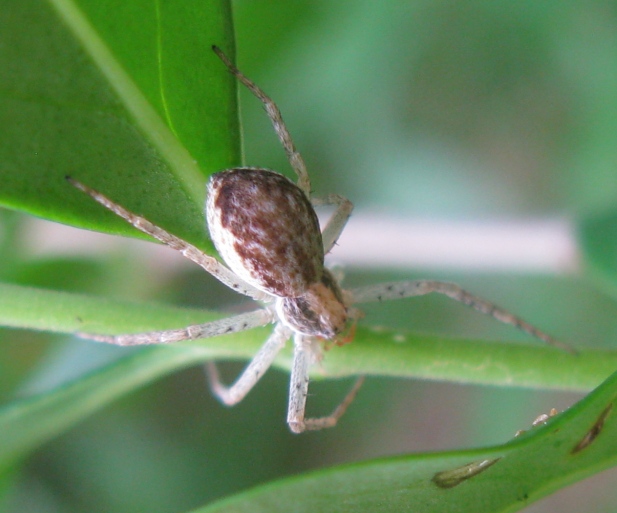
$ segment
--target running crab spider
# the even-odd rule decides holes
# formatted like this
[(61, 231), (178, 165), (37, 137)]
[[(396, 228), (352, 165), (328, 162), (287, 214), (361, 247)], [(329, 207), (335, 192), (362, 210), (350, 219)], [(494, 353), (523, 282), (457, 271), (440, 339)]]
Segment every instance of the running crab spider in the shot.
[[(274, 323), (273, 332), (233, 385), (222, 385), (214, 363), (207, 364), (211, 390), (225, 405), (233, 405), (241, 401), (265, 373), (288, 340), (293, 337), (294, 346), (287, 420), (290, 429), (295, 433), (333, 427), (353, 400), (362, 382), (361, 377), (331, 415), (317, 418), (304, 418), (310, 365), (320, 359), (324, 341), (345, 342), (347, 326), (360, 316), (353, 304), (395, 299), (439, 293), (465, 304), (504, 323), (513, 325), (525, 332), (550, 344), (559, 345), (553, 338), (508, 312), (465, 291), (455, 284), (428, 280), (388, 283), (348, 290), (342, 289), (336, 276), (324, 266), (324, 257), (336, 243), (353, 209), (352, 203), (344, 197), (333, 194), (321, 199), (311, 197), (310, 182), (304, 161), (296, 149), (278, 108), (264, 92), (237, 69), (220, 49), (214, 46), (213, 50), (233, 75), (262, 102), (298, 179), (297, 184), (274, 171), (246, 167), (230, 169), (214, 174), (209, 181), (206, 214), (210, 235), (225, 264), (112, 201), (100, 193), (68, 176), (70, 183), (137, 228), (179, 252), (234, 290), (261, 302), (264, 306), (251, 312), (181, 329), (110, 336), (78, 332), (80, 337), (123, 346), (168, 343), (206, 338)], [(332, 205), (336, 210), (321, 232), (314, 209), (315, 205)]]

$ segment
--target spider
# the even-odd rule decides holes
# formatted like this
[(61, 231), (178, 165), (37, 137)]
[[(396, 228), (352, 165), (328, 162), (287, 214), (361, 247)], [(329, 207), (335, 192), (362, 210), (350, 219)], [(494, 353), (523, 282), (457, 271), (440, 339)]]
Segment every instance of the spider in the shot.
[[(138, 229), (176, 250), (232, 289), (261, 303), (261, 307), (250, 312), (203, 324), (177, 329), (135, 334), (109, 335), (77, 333), (80, 337), (123, 346), (168, 343), (206, 338), (250, 329), (271, 323), (275, 326), (267, 340), (232, 386), (222, 384), (214, 363), (207, 363), (208, 380), (213, 393), (226, 405), (233, 405), (241, 401), (265, 373), (288, 340), (293, 338), (294, 349), (291, 371), (287, 423), (293, 433), (333, 427), (353, 400), (364, 378), (359, 378), (338, 407), (327, 417), (305, 418), (310, 365), (319, 362), (325, 342), (346, 343), (360, 314), (353, 305), (367, 302), (391, 300), (437, 293), (463, 303), (503, 323), (510, 324), (547, 343), (558, 346), (554, 339), (521, 319), (451, 283), (428, 280), (385, 283), (348, 290), (342, 290), (339, 277), (324, 266), (324, 257), (334, 246), (352, 212), (353, 204), (343, 196), (332, 194), (320, 199), (312, 197), (310, 181), (303, 158), (297, 150), (277, 106), (261, 89), (238, 70), (217, 46), (213, 50), (231, 73), (261, 101), (298, 179), (295, 183), (277, 172), (260, 168), (242, 167), (225, 170), (213, 175), (209, 181), (206, 214), (211, 239), (226, 265), (190, 244), (115, 203), (99, 192), (70, 177), (69, 182)], [(314, 205), (333, 205), (336, 209), (321, 232)]]

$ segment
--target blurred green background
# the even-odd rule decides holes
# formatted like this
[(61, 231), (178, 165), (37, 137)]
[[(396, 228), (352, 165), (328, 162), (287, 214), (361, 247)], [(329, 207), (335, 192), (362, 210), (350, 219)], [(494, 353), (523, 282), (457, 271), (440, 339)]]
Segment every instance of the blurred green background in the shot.
[[(234, 2), (239, 67), (275, 98), (308, 165), (316, 195), (338, 192), (350, 198), (359, 210), (407, 218), (486, 220), (559, 216), (576, 221), (614, 208), (617, 188), (617, 2), (505, 2), (328, 0), (324, 1), (238, 1)], [(51, 512), (182, 512), (262, 482), (307, 470), (371, 457), (503, 443), (549, 408), (564, 409), (579, 397), (573, 394), (492, 388), (371, 378), (337, 429), (295, 436), (285, 426), (288, 375), (272, 370), (241, 404), (229, 410), (210, 397), (200, 368), (173, 376), (115, 403), (44, 447), (19, 471), (6, 478), (5, 510)], [(576, 345), (607, 346), (617, 333), (614, 300), (581, 276), (498, 274), (409, 269), (353, 269), (347, 269), (347, 284), (422, 277), (451, 280), (520, 314), (561, 339)], [(28, 257), (27, 219), (3, 211), (4, 271), (12, 280), (130, 298), (147, 298), (213, 308), (238, 301), (201, 272), (181, 267), (175, 275), (153, 276), (121, 249), (98, 261), (46, 259), (21, 271), (17, 262)], [(43, 334), (4, 330), (0, 359), (2, 401), (41, 389), (98, 365), (121, 350)], [(431, 332), (521, 340), (525, 337), (437, 297), (367, 308), (366, 322)], [(616, 471), (603, 473), (528, 508), (534, 512), (605, 511), (617, 503)], [(259, 103), (241, 91), (246, 164), (286, 171), (289, 167)], [(350, 383), (326, 381), (311, 385), (310, 411), (318, 414), (330, 410), (344, 394)], [(243, 366), (230, 363), (223, 370), (230, 380)], [(48, 283), (50, 275), (63, 283)]]

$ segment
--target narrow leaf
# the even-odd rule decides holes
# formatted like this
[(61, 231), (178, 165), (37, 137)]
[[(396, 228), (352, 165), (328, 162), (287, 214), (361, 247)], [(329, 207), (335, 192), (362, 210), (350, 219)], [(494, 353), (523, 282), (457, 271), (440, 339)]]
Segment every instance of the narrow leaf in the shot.
[(194, 511), (194, 513), (291, 512), (352, 513), (389, 513), (393, 511), (412, 511), (416, 513), (445, 513), (467, 511), (478, 513), (492, 513), (516, 511), (562, 487), (613, 465), (617, 459), (617, 418), (614, 411), (614, 404), (617, 397), (617, 373), (590, 395), (569, 410), (548, 421), (546, 425), (536, 428), (504, 445), (485, 449), (444, 453), (410, 455), (332, 468), (267, 484)]

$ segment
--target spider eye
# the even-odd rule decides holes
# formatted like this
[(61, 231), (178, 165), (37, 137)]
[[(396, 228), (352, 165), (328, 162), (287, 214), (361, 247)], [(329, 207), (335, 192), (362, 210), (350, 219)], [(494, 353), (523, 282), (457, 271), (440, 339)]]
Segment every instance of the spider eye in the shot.
[(325, 270), (321, 281), (310, 286), (305, 294), (296, 298), (281, 298), (278, 303), (278, 311), (282, 321), (295, 331), (306, 335), (319, 337), (331, 341), (346, 329), (348, 317), (347, 308), (342, 299), (342, 295), (337, 283), (333, 279), (329, 272)]

